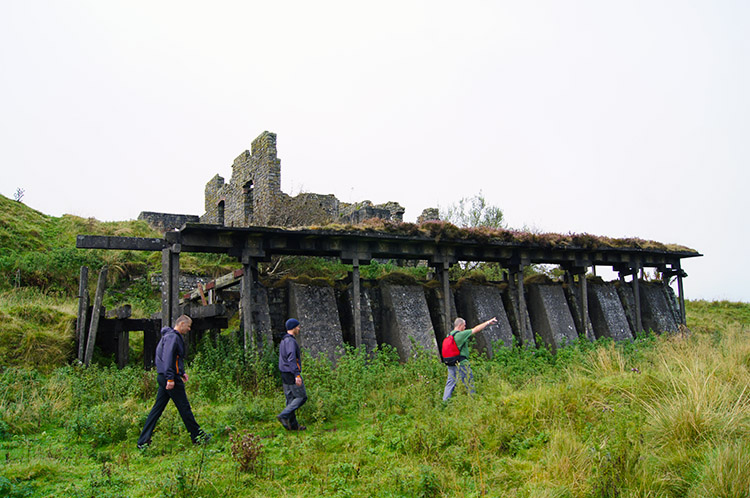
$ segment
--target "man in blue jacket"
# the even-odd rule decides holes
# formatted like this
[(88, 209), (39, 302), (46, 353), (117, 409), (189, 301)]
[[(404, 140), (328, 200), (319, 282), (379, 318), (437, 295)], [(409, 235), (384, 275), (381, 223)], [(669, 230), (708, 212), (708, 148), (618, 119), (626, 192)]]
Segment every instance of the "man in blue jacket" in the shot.
[(206, 442), (211, 436), (203, 432), (195, 419), (186, 395), (184, 382), (188, 381), (188, 376), (185, 372), (184, 367), (185, 346), (183, 338), (191, 329), (192, 319), (186, 315), (182, 315), (176, 319), (174, 328), (166, 327), (161, 329), (162, 337), (156, 349), (155, 365), (156, 363), (158, 389), (156, 399), (145, 424), (137, 443), (138, 449), (146, 449), (151, 443), (151, 436), (158, 420), (168, 403), (172, 399), (194, 444)]
[(279, 345), (279, 369), (281, 373), (284, 394), (286, 399), (286, 408), (276, 417), (287, 430), (299, 431), (306, 430), (305, 426), (299, 425), (294, 412), (308, 400), (303, 380), (301, 376), (301, 366), (300, 349), (296, 339), (300, 329), (300, 324), (297, 319), (291, 318), (286, 323), (287, 334), (282, 339)]

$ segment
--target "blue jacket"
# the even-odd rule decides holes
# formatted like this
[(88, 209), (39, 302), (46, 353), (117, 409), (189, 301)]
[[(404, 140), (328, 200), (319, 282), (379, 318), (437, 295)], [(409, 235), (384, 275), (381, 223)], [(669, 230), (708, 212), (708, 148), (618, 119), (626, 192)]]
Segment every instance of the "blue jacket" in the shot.
[[(294, 383), (294, 378), (300, 375), (301, 369), (300, 348), (294, 336), (287, 333), (282, 339), (279, 345), (279, 369), (282, 374), (282, 379), (287, 383)], [(291, 382), (289, 382), (290, 375), (292, 378)]]
[(161, 329), (162, 337), (156, 348), (156, 353), (155, 362), (157, 373), (164, 374), (167, 380), (181, 379), (184, 372), (184, 363), (185, 347), (183, 338), (181, 334), (170, 327), (165, 327)]

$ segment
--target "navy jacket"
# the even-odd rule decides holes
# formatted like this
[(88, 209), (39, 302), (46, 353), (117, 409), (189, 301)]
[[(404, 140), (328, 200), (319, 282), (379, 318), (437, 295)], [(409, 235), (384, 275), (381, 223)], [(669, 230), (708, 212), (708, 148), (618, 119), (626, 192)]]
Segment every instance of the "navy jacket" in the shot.
[(185, 347), (183, 338), (181, 334), (170, 327), (165, 327), (161, 329), (162, 337), (156, 348), (156, 354), (155, 361), (157, 373), (164, 374), (167, 380), (181, 379), (184, 372), (184, 363)]
[(293, 384), (296, 377), (300, 375), (301, 369), (300, 348), (294, 336), (287, 333), (282, 339), (279, 345), (279, 369), (281, 373), (283, 382), (287, 384)]

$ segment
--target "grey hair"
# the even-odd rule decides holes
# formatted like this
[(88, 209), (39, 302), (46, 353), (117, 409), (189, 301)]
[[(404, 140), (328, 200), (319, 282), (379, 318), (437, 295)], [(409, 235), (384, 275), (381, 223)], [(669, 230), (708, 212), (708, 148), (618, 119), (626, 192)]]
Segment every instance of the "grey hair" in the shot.
[(464, 319), (459, 317), (455, 319), (453, 327), (454, 327), (454, 329), (458, 328), (461, 325), (466, 323)]

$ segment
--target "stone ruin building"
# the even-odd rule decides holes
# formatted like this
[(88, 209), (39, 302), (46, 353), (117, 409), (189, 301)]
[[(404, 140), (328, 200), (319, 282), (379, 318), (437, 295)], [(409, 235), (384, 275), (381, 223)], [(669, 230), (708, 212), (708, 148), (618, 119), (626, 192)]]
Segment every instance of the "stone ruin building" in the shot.
[[(232, 227), (263, 226), (296, 227), (334, 223), (357, 224), (371, 218), (378, 218), (402, 223), (405, 209), (396, 201), (376, 205), (368, 200), (356, 203), (344, 203), (331, 194), (301, 193), (293, 197), (281, 191), (281, 162), (277, 155), (276, 134), (265, 131), (252, 142), (251, 149), (243, 152), (233, 161), (231, 178), (228, 184), (218, 173), (205, 186), (205, 213), (201, 216), (143, 212), (138, 216), (157, 230), (164, 232), (179, 228), (186, 222), (197, 222)], [(424, 210), (418, 221), (438, 220), (438, 209), (431, 208)]]

